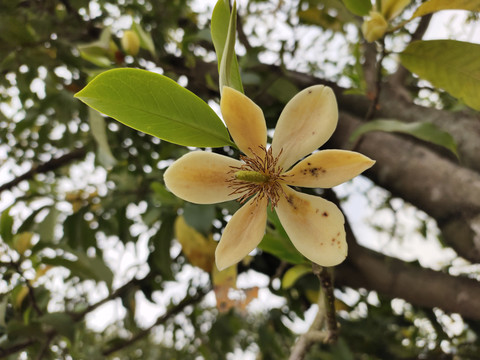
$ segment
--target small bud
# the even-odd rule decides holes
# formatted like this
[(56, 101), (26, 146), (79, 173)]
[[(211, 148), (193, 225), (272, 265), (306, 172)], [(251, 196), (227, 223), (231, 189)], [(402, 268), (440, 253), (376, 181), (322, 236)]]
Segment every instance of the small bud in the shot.
[(126, 30), (128, 31), (125, 31), (122, 39), (121, 40), (122, 47), (126, 54), (133, 56), (135, 56), (138, 54), (140, 46), (140, 40), (136, 32), (135, 32), (131, 30)]
[(381, 38), (385, 33), (388, 27), (388, 24), (383, 15), (376, 11), (370, 11), (370, 18), (365, 21), (362, 25), (362, 31), (365, 38), (368, 42), (372, 42), (377, 40)]

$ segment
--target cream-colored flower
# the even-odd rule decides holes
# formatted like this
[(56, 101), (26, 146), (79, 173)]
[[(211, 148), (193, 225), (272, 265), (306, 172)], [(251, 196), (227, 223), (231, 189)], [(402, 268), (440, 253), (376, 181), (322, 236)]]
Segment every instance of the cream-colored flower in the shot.
[(338, 118), (337, 105), (333, 91), (329, 88), (320, 85), (308, 88), (300, 92), (287, 104), (278, 121), (271, 146), (267, 148), (267, 131), (264, 116), (260, 108), (245, 95), (229, 87), (224, 87), (221, 100), (221, 110), (229, 132), (240, 150), (246, 155), (239, 160), (210, 152), (196, 151), (184, 155), (170, 166), (164, 174), (165, 185), (178, 197), (197, 204), (209, 204), (238, 199), (244, 204), (232, 217), (225, 228), (215, 253), (217, 267), (221, 270), (238, 262), (256, 248), (264, 236), (266, 225), (268, 203), (275, 209), (282, 224), (295, 247), (310, 260), (323, 266), (334, 266), (343, 261), (347, 254), (347, 247), (343, 215), (336, 205), (319, 197), (301, 193), (289, 186), (329, 188), (349, 180), (373, 165), (374, 161), (356, 152), (337, 150), (325, 150), (314, 153), (294, 165), (299, 160), (314, 151), (329, 139), (336, 127)]

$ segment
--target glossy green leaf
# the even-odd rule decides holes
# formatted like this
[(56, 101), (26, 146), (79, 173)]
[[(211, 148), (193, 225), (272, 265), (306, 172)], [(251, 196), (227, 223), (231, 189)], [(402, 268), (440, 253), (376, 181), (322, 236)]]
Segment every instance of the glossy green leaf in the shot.
[(244, 92), (237, 59), (235, 52), (236, 26), (236, 1), (230, 14), (228, 0), (218, 0), (216, 5), (213, 11), (211, 23), (211, 33), (213, 42), (217, 56), (219, 75), (219, 89), (221, 90), (224, 85), (229, 86), (243, 93)]
[(426, 15), (435, 12), (443, 10), (460, 10), (475, 11), (480, 12), (480, 0), (429, 0), (420, 5), (417, 9), (412, 16), (412, 19), (418, 17)]
[(299, 278), (307, 274), (312, 272), (312, 268), (311, 265), (305, 264), (301, 264), (294, 266), (287, 270), (284, 275), (282, 279), (282, 288), (285, 289), (292, 287)]
[(433, 40), (429, 41), (419, 41), (411, 43), (400, 55), (401, 62), (408, 70), (427, 80), (437, 87), (442, 88), (448, 92), (453, 96), (460, 99), (467, 105), (476, 110), (480, 110), (480, 45), (471, 43), (451, 40)]
[(186, 146), (209, 147), (234, 146), (229, 137), (228, 131), (220, 119), (206, 103), (194, 94), (167, 77), (143, 70), (123, 68), (106, 71), (96, 77), (82, 90), (75, 95), (79, 99), (96, 110), (116, 119), (120, 122), (135, 129), (173, 143)]
[(362, 16), (368, 15), (368, 14), (372, 7), (371, 1), (369, 0), (342, 0), (346, 8), (355, 15)]
[(429, 142), (446, 148), (456, 155), (458, 158), (457, 146), (452, 136), (448, 133), (440, 129), (435, 125), (431, 123), (420, 122), (408, 123), (395, 120), (382, 119), (371, 121), (357, 128), (352, 134), (349, 141), (354, 141), (364, 134), (372, 131), (395, 132), (411, 135), (421, 140)]

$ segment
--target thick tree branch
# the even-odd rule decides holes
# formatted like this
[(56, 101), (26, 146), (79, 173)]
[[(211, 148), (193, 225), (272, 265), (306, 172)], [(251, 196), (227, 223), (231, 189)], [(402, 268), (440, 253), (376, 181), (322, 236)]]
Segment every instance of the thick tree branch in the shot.
[[(397, 196), (410, 202), (435, 218), (444, 232), (445, 241), (450, 245), (462, 256), (474, 262), (480, 262), (480, 246), (478, 242), (480, 219), (480, 174), (458, 165), (439, 155), (427, 147), (420, 145), (415, 142), (400, 136), (380, 132), (367, 134), (355, 149), (377, 161), (374, 167), (366, 173), (375, 183), (387, 189)], [(349, 144), (348, 139), (352, 131), (362, 122), (342, 112), (337, 130), (331, 140), (331, 147), (348, 148)], [(451, 224), (455, 224), (453, 231)]]
[(416, 306), (428, 308), (440, 308), (447, 312), (458, 313), (467, 319), (480, 320), (480, 282), (466, 277), (458, 276), (452, 276), (447, 273), (423, 268), (415, 264), (406, 262), (395, 258), (383, 255), (358, 245), (350, 228), (347, 223), (347, 235), (349, 246), (349, 255), (346, 262), (336, 268), (336, 284), (356, 288), (363, 288), (376, 291), (391, 298), (402, 298)]

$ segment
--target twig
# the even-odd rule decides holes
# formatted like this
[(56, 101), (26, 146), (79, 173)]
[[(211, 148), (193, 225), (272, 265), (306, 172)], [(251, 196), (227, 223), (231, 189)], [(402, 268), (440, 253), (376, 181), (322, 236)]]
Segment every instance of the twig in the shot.
[(0, 186), (0, 193), (6, 190), (9, 190), (17, 185), (22, 181), (31, 179), (37, 174), (44, 173), (55, 170), (67, 164), (72, 161), (82, 159), (86, 154), (86, 148), (82, 147), (74, 150), (58, 158), (51, 159), (50, 161), (37, 165), (33, 165), (31, 169), (23, 174), (15, 178), (9, 182), (4, 184)]
[(384, 59), (386, 55), (385, 44), (383, 39), (380, 41), (381, 45), (381, 50), (380, 57), (376, 63), (375, 82), (374, 97), (370, 105), (365, 118), (366, 121), (372, 119), (378, 106), (380, 96), (382, 79), (382, 64)]
[(331, 274), (331, 268), (321, 267), (317, 264), (313, 264), (313, 273), (319, 278), (323, 291), (325, 295), (326, 309), (326, 321), (328, 332), (328, 337), (326, 340), (326, 342), (332, 343), (337, 341), (339, 333), (336, 316), (335, 303), (335, 298), (333, 290), (333, 282)]
[[(311, 325), (307, 332), (301, 335), (295, 344), (292, 350), (290, 355), (289, 360), (303, 360), (306, 355), (311, 347), (316, 343), (322, 343), (329, 338), (329, 332), (320, 330), (324, 327), (325, 322), (326, 318), (326, 303), (324, 297), (324, 292), (325, 291), (321, 290), (317, 301), (318, 309), (317, 313), (314, 320)], [(313, 272), (316, 273), (316, 267), (320, 268), (321, 267), (313, 263)]]
[(137, 341), (143, 338), (149, 334), (153, 328), (162, 324), (168, 319), (182, 311), (186, 307), (190, 305), (194, 304), (200, 301), (210, 290), (209, 288), (200, 290), (193, 296), (188, 296), (184, 298), (181, 302), (167, 310), (164, 314), (157, 318), (154, 324), (147, 328), (142, 330), (124, 342), (121, 343), (102, 352), (105, 357), (106, 356), (123, 349), (131, 345)]

